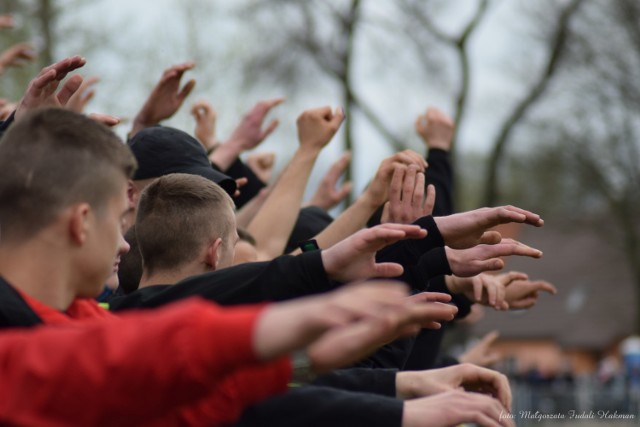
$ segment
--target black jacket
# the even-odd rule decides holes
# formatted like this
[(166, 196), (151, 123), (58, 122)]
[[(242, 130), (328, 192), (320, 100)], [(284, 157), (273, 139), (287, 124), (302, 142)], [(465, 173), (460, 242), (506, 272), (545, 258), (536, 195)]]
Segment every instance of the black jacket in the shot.
[(243, 264), (188, 278), (172, 286), (152, 286), (139, 289), (125, 296), (115, 296), (109, 302), (111, 309), (116, 310), (131, 308), (153, 308), (191, 296), (199, 296), (216, 302), (222, 305), (257, 303), (268, 301), (279, 301), (327, 291), (339, 285), (328, 279), (323, 266), (320, 251), (313, 251), (294, 256), (281, 256), (271, 261)]
[(7, 281), (0, 277), (0, 328), (19, 327), (28, 327), (35, 326), (43, 322), (39, 317), (23, 299), (19, 294)]

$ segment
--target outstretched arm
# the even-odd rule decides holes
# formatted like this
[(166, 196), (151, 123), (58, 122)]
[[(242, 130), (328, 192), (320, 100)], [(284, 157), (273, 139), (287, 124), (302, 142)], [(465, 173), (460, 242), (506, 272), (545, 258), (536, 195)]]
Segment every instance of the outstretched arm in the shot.
[(298, 134), (300, 145), (289, 164), (282, 173), (262, 206), (247, 228), (257, 241), (258, 260), (266, 260), (271, 259), (282, 254), (296, 221), (308, 179), (314, 164), (323, 147), (329, 142), (337, 131), (344, 118), (343, 112), (339, 109), (334, 112), (328, 107), (304, 111), (298, 119)]

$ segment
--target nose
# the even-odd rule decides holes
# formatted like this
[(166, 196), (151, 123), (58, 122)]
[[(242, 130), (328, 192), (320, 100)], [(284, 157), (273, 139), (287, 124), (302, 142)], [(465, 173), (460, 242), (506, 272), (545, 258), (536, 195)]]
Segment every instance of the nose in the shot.
[(120, 256), (129, 252), (130, 248), (130, 244), (125, 240), (123, 235), (121, 233), (120, 236), (120, 241), (119, 245), (118, 254)]

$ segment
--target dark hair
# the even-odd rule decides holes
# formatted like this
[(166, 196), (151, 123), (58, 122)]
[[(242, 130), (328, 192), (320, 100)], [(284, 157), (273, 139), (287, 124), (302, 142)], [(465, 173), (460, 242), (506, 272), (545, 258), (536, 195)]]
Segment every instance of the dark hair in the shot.
[(218, 185), (203, 177), (187, 174), (170, 174), (159, 178), (151, 184), (141, 193), (136, 218), (136, 236), (146, 275), (158, 270), (165, 270), (177, 267), (193, 259), (212, 238), (221, 238), (225, 245), (232, 231), (228, 212), (233, 212), (233, 202), (227, 193)]
[(118, 190), (120, 182), (131, 177), (136, 167), (136, 161), (128, 147), (106, 126), (77, 113), (57, 108), (46, 108), (29, 113), (11, 126), (0, 140), (0, 225), (3, 240), (26, 240), (51, 223), (63, 209), (75, 203), (86, 202), (99, 212), (103, 209), (107, 202)]

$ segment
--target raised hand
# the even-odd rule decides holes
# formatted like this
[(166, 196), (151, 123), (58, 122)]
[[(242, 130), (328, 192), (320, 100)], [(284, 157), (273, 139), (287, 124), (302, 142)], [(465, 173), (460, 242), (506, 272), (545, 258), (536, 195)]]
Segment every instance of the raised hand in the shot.
[(19, 103), (16, 112), (16, 119), (20, 118), (29, 111), (38, 108), (50, 106), (51, 107), (65, 107), (72, 95), (78, 90), (81, 85), (83, 80), (81, 76), (77, 75), (73, 75), (65, 82), (60, 90), (56, 92), (61, 81), (71, 72), (85, 65), (86, 60), (79, 56), (73, 56), (62, 60), (42, 69), (40, 73), (30, 82), (22, 99)]
[(385, 205), (381, 219), (382, 223), (390, 222), (397, 223), (409, 224), (424, 216), (431, 215), (435, 201), (435, 186), (429, 185), (427, 189), (426, 199), (425, 196), (425, 177), (424, 173), (418, 171), (418, 167), (412, 164), (406, 168), (398, 166), (395, 167), (389, 190), (389, 200)]
[(540, 292), (546, 292), (552, 295), (558, 294), (555, 286), (548, 282), (540, 280), (536, 281), (531, 281), (524, 279), (526, 280), (515, 280), (505, 289), (505, 300), (508, 304), (510, 309), (526, 309), (530, 308), (536, 304)]
[(133, 137), (138, 132), (146, 127), (153, 126), (170, 117), (176, 113), (192, 90), (196, 82), (193, 78), (190, 80), (180, 89), (181, 79), (185, 72), (195, 67), (195, 62), (185, 62), (185, 63), (174, 65), (164, 71), (159, 81), (153, 89), (142, 108), (135, 117), (129, 137)]
[(455, 124), (451, 118), (437, 108), (429, 107), (425, 114), (418, 116), (415, 125), (416, 131), (429, 149), (441, 149), (446, 151), (450, 150), (455, 130)]
[(425, 316), (420, 326), (424, 329), (439, 329), (441, 326), (441, 322), (451, 321), (459, 309), (454, 305), (448, 304), (451, 300), (451, 295), (445, 293), (431, 292), (423, 292), (421, 293), (415, 294), (407, 298), (407, 304), (420, 304), (425, 312)]
[(459, 250), (453, 249), (449, 247), (445, 247), (445, 251), (451, 270), (454, 275), (461, 277), (469, 277), (474, 276), (486, 271), (494, 271), (504, 269), (504, 262), (500, 257), (515, 255), (535, 258), (539, 258), (543, 255), (541, 251), (514, 240), (510, 239), (503, 239), (500, 243), (489, 245), (478, 245), (470, 248)]
[(210, 161), (224, 171), (230, 167), (242, 152), (253, 149), (268, 137), (277, 127), (280, 122), (276, 119), (272, 120), (264, 130), (262, 129), (263, 123), (268, 113), (276, 106), (284, 102), (284, 98), (278, 98), (258, 102), (251, 110), (244, 115), (240, 123), (233, 132), (230, 138), (218, 146), (209, 156)]
[(498, 331), (491, 331), (484, 336), (483, 338), (468, 349), (458, 358), (461, 363), (469, 363), (480, 366), (487, 367), (499, 361), (502, 358), (500, 354), (490, 349), (492, 345), (499, 336)]
[(345, 171), (348, 166), (351, 159), (351, 153), (347, 152), (342, 154), (340, 158), (335, 162), (332, 165), (321, 181), (314, 195), (308, 204), (320, 207), (326, 211), (334, 207), (344, 200), (351, 190), (352, 186), (351, 182), (345, 182), (337, 189), (338, 181)]
[(509, 309), (509, 305), (506, 299), (506, 288), (517, 280), (527, 280), (528, 276), (524, 273), (512, 271), (500, 274), (488, 274), (482, 273), (476, 276), (465, 278), (455, 276), (451, 276), (447, 281), (447, 286), (452, 293), (456, 293), (463, 294), (471, 300), (481, 304), (491, 306), (498, 310), (505, 310)]
[(33, 45), (27, 42), (19, 43), (12, 46), (0, 54), (0, 75), (4, 72), (7, 67), (19, 67), (24, 65), (29, 62), (33, 61), (36, 57), (36, 53)]
[(276, 99), (260, 101), (248, 112), (244, 115), (240, 123), (233, 132), (230, 138), (225, 144), (231, 142), (238, 146), (241, 151), (246, 151), (254, 148), (267, 138), (277, 127), (280, 122), (276, 119), (272, 120), (267, 127), (263, 131), (262, 126), (267, 115), (274, 107), (284, 102), (284, 98), (276, 98)]
[(95, 89), (91, 88), (99, 81), (99, 78), (95, 76), (87, 78), (83, 81), (79, 88), (70, 98), (66, 106), (66, 108), (79, 113), (83, 112), (86, 106), (90, 100), (94, 97), (95, 93)]
[(321, 150), (333, 137), (339, 128), (344, 118), (344, 112), (341, 108), (337, 108), (334, 113), (330, 107), (322, 107), (304, 111), (297, 119), (298, 138), (301, 147), (306, 147), (312, 149)]
[(407, 167), (412, 164), (416, 166), (419, 172), (424, 172), (428, 164), (421, 155), (414, 151), (410, 150), (404, 150), (384, 159), (381, 163), (371, 183), (365, 191), (364, 195), (369, 199), (371, 204), (377, 207), (382, 205), (389, 199), (389, 189), (393, 175), (397, 167)]
[(511, 223), (523, 223), (539, 227), (544, 225), (544, 221), (536, 214), (514, 206), (503, 206), (491, 208), (482, 208), (462, 213), (441, 217), (434, 218), (440, 232), (447, 246), (456, 249), (468, 248), (482, 243), (489, 244), (500, 242), (501, 237), (498, 232), (487, 230), (500, 224)]
[(457, 390), (451, 390), (431, 396), (405, 401), (402, 419), (402, 427), (447, 427), (470, 423), (484, 427), (511, 427), (516, 425), (512, 420), (504, 416), (506, 409), (500, 401), (492, 397), (482, 394)]
[(13, 28), (15, 24), (13, 17), (10, 15), (0, 15), (0, 29), (9, 28)]
[(364, 317), (356, 322), (330, 330), (317, 341), (308, 347), (307, 352), (315, 370), (320, 373), (325, 372), (330, 369), (351, 363), (365, 356), (380, 346), (399, 337), (416, 334), (425, 325), (438, 325), (437, 320), (451, 320), (457, 311), (457, 307), (437, 302), (417, 302), (404, 299), (404, 303), (400, 305), (393, 304), (398, 300), (386, 300), (386, 306), (369, 309), (368, 316)]
[(321, 253), (324, 267), (327, 274), (332, 279), (345, 282), (373, 277), (395, 277), (402, 274), (403, 268), (399, 263), (375, 263), (375, 253), (382, 248), (403, 239), (411, 238), (418, 239), (426, 237), (426, 231), (415, 225), (389, 224), (382, 224), (368, 229), (362, 230), (339, 242)]
[(249, 156), (246, 160), (247, 164), (261, 181), (266, 184), (270, 182), (272, 176), (273, 168), (275, 161), (275, 153), (271, 152), (263, 152), (261, 153), (255, 153)]
[(201, 100), (193, 103), (191, 110), (191, 114), (194, 118), (196, 122), (194, 133), (197, 138), (207, 151), (213, 150), (217, 143), (216, 134), (216, 127), (217, 113), (211, 104), (205, 100)]
[(505, 408), (510, 410), (512, 402), (512, 395), (507, 377), (499, 372), (469, 363), (463, 363), (455, 366), (421, 371), (411, 371), (399, 372), (396, 376), (396, 388), (398, 397), (405, 399), (410, 399), (429, 396), (454, 390), (462, 389), (473, 392), (487, 394), (499, 400)]

